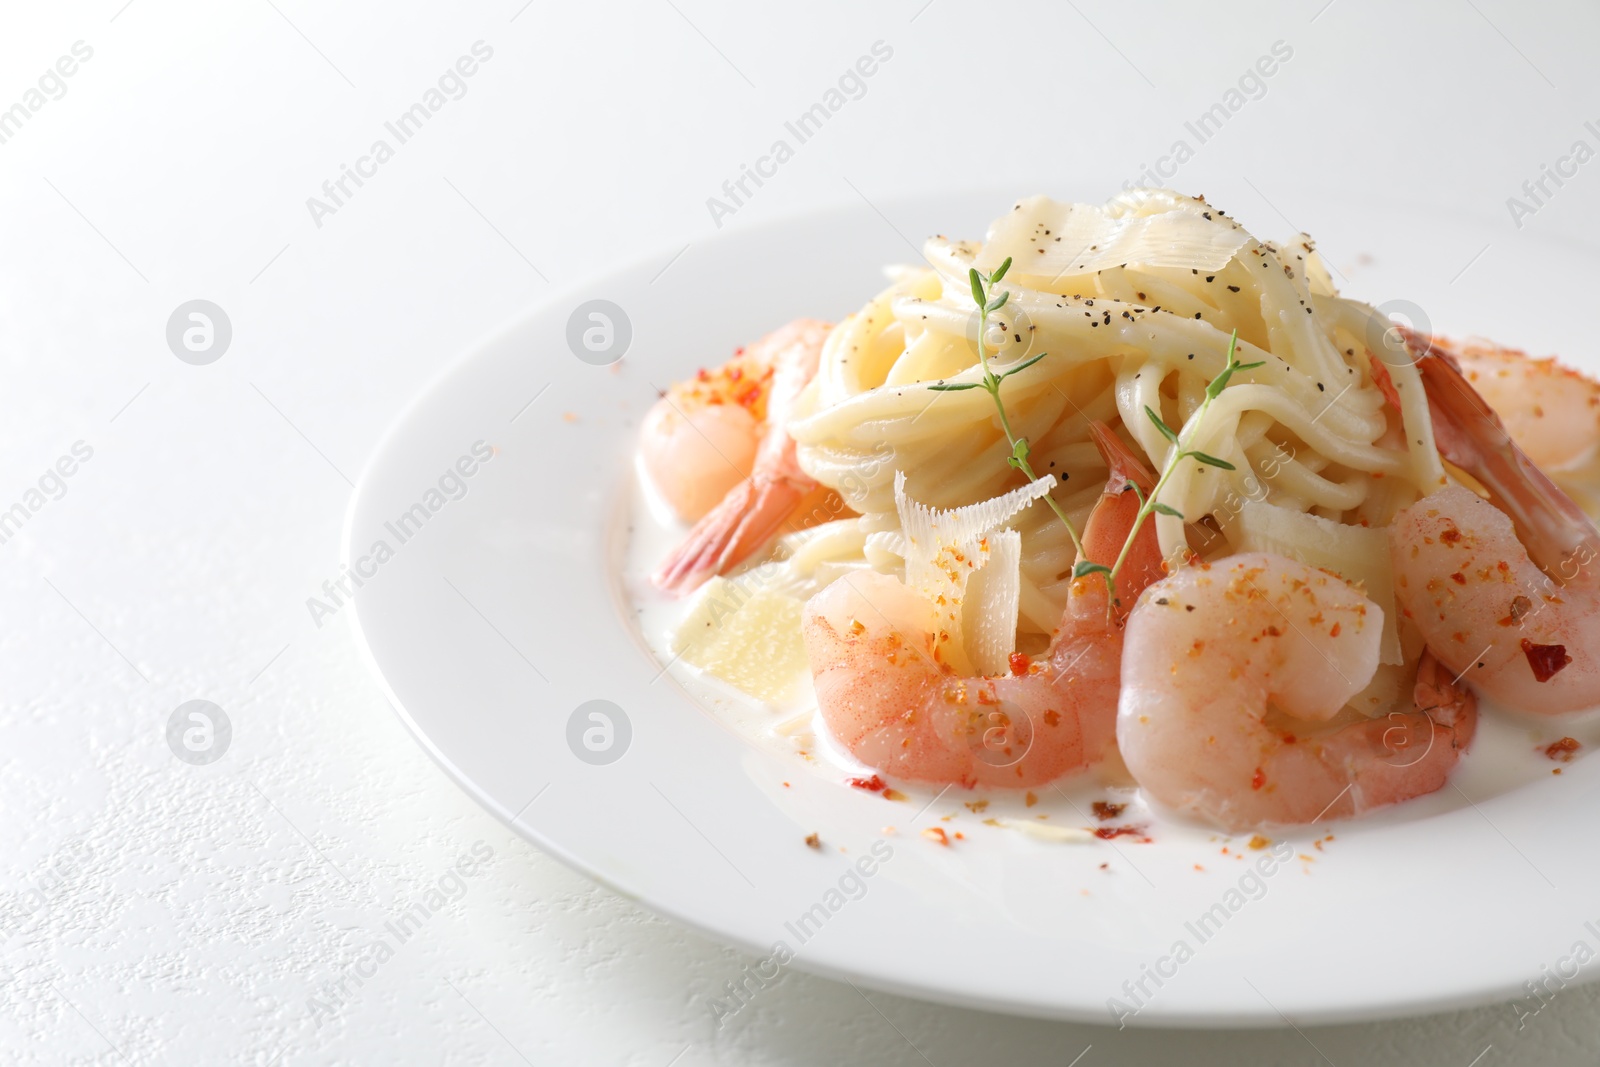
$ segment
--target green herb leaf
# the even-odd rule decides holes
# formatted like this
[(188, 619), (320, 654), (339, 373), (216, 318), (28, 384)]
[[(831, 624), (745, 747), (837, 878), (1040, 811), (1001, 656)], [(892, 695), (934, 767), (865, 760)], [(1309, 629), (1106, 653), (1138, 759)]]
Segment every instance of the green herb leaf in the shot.
[(1006, 370), (998, 376), (997, 380), (1001, 381), (1033, 365), (1043, 359), (1048, 353), (1041, 353), (1038, 355), (1030, 358)]
[(1140, 487), (1135, 483), (1131, 481), (1125, 481), (1125, 488), (1132, 490), (1141, 506), (1142, 507), (1146, 501), (1146, 497)]
[(1178, 436), (1163, 420), (1156, 412), (1147, 405), (1143, 408), (1147, 415), (1165, 438), (1173, 444), (1178, 444)]
[(1111, 569), (1101, 564), (1085, 560), (1076, 563), (1073, 570), (1073, 578), (1080, 578), (1088, 574), (1096, 573), (1111, 574)]
[[(1214, 400), (1227, 385), (1235, 371), (1244, 368), (1236, 362), (1236, 355), (1238, 339), (1238, 333), (1236, 329), (1231, 334), (1227, 353), (1225, 369), (1207, 386), (1205, 392), (1208, 399)], [(1252, 367), (1260, 364), (1251, 364)]]
[(1029, 453), (1029, 441), (1025, 438), (1018, 438), (1014, 444), (1008, 463), (1011, 467), (1021, 470), (1028, 459)]
[(1265, 365), (1265, 361), (1259, 361), (1246, 364), (1236, 364), (1234, 368), (1236, 370), (1241, 371), (1254, 369)]
[[(1002, 397), (1000, 386), (1005, 377), (1023, 370), (1044, 357), (1044, 353), (1020, 363), (997, 375), (991, 368), (987, 355), (983, 331), (990, 313), (1003, 307), (1009, 298), (1009, 292), (1002, 292), (991, 302), (988, 291), (1005, 276), (1013, 260), (1008, 256), (988, 279), (975, 268), (969, 268), (969, 282), (973, 299), (979, 311), (979, 333), (976, 339), (977, 353), (982, 366), (983, 378), (981, 382), (939, 383), (928, 387), (935, 391), (958, 391), (980, 387), (992, 396), (1002, 430), (1012, 447), (1007, 463), (1030, 478), (1034, 477), (1028, 462), (1029, 444), (1026, 438), (1015, 438)], [(1081, 538), (1059, 503), (1047, 494), (1044, 500), (1065, 528), (1076, 550), (1082, 554)], [(1108, 587), (1113, 582), (1108, 570)]]
[(1237, 469), (1234, 465), (1224, 460), (1196, 450), (1191, 450), (1186, 453), (1203, 464), (1220, 468), (1231, 472)]
[(1177, 518), (1181, 520), (1184, 516), (1176, 509), (1163, 503), (1157, 502), (1152, 505), (1152, 508), (1155, 512)]

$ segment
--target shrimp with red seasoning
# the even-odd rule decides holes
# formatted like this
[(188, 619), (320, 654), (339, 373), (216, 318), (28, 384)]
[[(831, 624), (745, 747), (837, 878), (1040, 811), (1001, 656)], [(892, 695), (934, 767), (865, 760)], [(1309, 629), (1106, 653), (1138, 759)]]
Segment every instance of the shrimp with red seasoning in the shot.
[[(1122, 630), (1103, 579), (1096, 573), (1072, 581), (1066, 607), (1049, 649), (1036, 659), (1020, 653), (1011, 656), (1011, 673), (993, 678), (959, 675), (943, 658), (938, 641), (938, 608), (895, 577), (868, 571), (835, 581), (805, 605), (804, 634), (821, 714), (834, 737), (859, 760), (893, 778), (966, 786), (1030, 787), (1098, 763), (1113, 746), (1122, 651)], [(1111, 472), (1084, 536), (1085, 551), (1092, 562), (1110, 564), (1128, 536), (1134, 517), (1132, 483), (1148, 493), (1154, 478), (1108, 427), (1100, 426), (1093, 436)], [(1159, 570), (1160, 558), (1152, 523), (1137, 531), (1134, 549), (1139, 561), (1118, 588), (1128, 605)]]
[(1431, 354), (1418, 361), (1441, 453), (1484, 488), (1488, 500), (1462, 485), (1443, 488), (1401, 512), (1389, 532), (1396, 594), (1405, 615), (1421, 632), (1429, 648), (1452, 674), (1509, 709), (1529, 714), (1560, 715), (1600, 705), (1600, 533), (1589, 518), (1527, 455), (1507, 433), (1497, 415), (1444, 354)]
[(672, 386), (647, 415), (641, 430), (639, 455), (652, 483), (681, 519), (695, 524), (678, 548), (664, 560), (652, 578), (661, 589), (675, 593), (687, 592), (714, 575), (723, 574), (766, 546), (818, 484), (798, 466), (794, 442), (785, 429), (800, 396), (815, 374), (829, 325), (801, 318), (743, 349), (721, 367)]

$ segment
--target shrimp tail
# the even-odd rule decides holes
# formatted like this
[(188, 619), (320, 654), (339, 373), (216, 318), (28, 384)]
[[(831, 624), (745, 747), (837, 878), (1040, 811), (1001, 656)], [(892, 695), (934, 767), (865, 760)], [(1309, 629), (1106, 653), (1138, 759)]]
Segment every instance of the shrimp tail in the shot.
[(1581, 551), (1600, 551), (1600, 533), (1582, 509), (1539, 468), (1510, 437), (1496, 413), (1464, 377), (1454, 360), (1425, 335), (1405, 330), (1405, 343), (1413, 355), (1427, 396), (1438, 449), (1447, 461), (1467, 472), (1485, 488), (1494, 504), (1507, 514), (1533, 561), (1547, 571)]
[(1430, 794), (1442, 788), (1475, 735), (1477, 720), (1477, 697), (1472, 689), (1458, 684), (1427, 648), (1418, 663), (1411, 711), (1394, 710), (1384, 717), (1345, 727), (1325, 743), (1321, 754), (1326, 764), (1360, 768), (1351, 777), (1351, 789), (1321, 813), (1318, 821), (1356, 816), (1399, 799)]
[(1414, 689), (1414, 704), (1418, 712), (1427, 714), (1436, 726), (1449, 731), (1451, 742), (1455, 749), (1464, 750), (1469, 746), (1475, 734), (1477, 718), (1477, 698), (1474, 690), (1459, 683), (1429, 649), (1425, 648), (1418, 663)]
[[(1141, 498), (1153, 491), (1156, 479), (1146, 464), (1132, 452), (1105, 422), (1096, 420), (1089, 427), (1094, 442), (1110, 471), (1102, 497), (1086, 522), (1082, 537), (1085, 554), (1089, 561), (1109, 567), (1115, 565), (1141, 508)], [(1118, 578), (1118, 613), (1125, 616), (1145, 588), (1166, 575), (1154, 522), (1146, 522), (1138, 531)]]
[(765, 546), (818, 483), (799, 466), (796, 444), (786, 428), (818, 368), (821, 350), (829, 327), (824, 323), (801, 319), (758, 341), (759, 347), (776, 349), (762, 436), (755, 455), (751, 475), (728, 490), (722, 500), (696, 522), (683, 542), (666, 558), (651, 578), (656, 586), (669, 594), (682, 595), (712, 576), (723, 574)]
[(712, 576), (725, 573), (766, 545), (816, 483), (802, 476), (771, 476), (758, 473), (735, 486), (721, 502), (694, 525), (682, 543), (665, 559), (652, 576), (653, 584), (671, 595), (683, 595)]

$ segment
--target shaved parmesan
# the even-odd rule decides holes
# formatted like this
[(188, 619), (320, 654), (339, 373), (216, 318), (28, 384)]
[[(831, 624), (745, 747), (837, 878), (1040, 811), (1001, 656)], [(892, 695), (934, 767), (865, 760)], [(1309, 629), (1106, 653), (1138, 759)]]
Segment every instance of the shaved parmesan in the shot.
[(982, 675), (991, 676), (1006, 673), (1009, 668), (1009, 657), (1014, 652), (1019, 611), (1021, 580), (1021, 535), (1013, 530), (1006, 530), (988, 537), (989, 557), (987, 563), (973, 574), (969, 580), (962, 616), (964, 642), (973, 665)]
[(802, 636), (802, 601), (772, 589), (747, 589), (736, 580), (718, 577), (706, 582), (672, 639), (672, 651), (683, 660), (771, 705), (791, 704), (802, 695), (809, 668)]
[[(1048, 492), (1056, 482), (1050, 475), (997, 497), (952, 510), (933, 509), (907, 497), (904, 474), (896, 472), (895, 499), (900, 522), (900, 534), (868, 537), (869, 548), (896, 550), (904, 562), (904, 583), (929, 601), (936, 609), (941, 655), (958, 670), (974, 669), (986, 674), (1003, 674), (1014, 645), (1020, 586), (1020, 535), (1000, 532), (1001, 525)], [(986, 567), (995, 570), (970, 591), (978, 594), (976, 601), (969, 601), (969, 583)]]
[(1026, 287), (1052, 290), (1059, 279), (1128, 265), (1207, 270), (1221, 270), (1253, 238), (1240, 226), (1214, 213), (1183, 209), (1165, 199), (1145, 198), (1109, 210), (1091, 205), (1063, 203), (1040, 196), (1026, 199), (992, 225), (978, 260), (979, 269), (992, 272), (1007, 255), (1015, 260), (1010, 276)]
[(1055, 484), (1054, 476), (1048, 475), (1002, 495), (959, 508), (944, 510), (929, 507), (909, 498), (905, 491), (905, 474), (897, 471), (895, 483), (895, 500), (900, 522), (899, 554), (906, 559), (906, 583), (924, 593), (940, 591), (939, 576), (948, 574), (948, 568), (938, 562), (941, 548), (976, 549), (979, 541), (1037, 500), (1046, 496)]

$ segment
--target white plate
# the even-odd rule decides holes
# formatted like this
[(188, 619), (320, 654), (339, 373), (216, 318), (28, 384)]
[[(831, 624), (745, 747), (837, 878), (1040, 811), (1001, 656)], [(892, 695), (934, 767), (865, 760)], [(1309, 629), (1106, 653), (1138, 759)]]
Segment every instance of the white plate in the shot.
[[(1498, 721), (1484, 731), (1451, 788), (1374, 819), (1292, 838), (1297, 857), (1256, 883), (1247, 872), (1266, 854), (1192, 828), (1155, 825), (1152, 842), (1044, 843), (984, 824), (954, 797), (917, 793), (901, 803), (851, 788), (792, 754), (751, 746), (692, 701), (648, 650), (620, 577), (630, 538), (633, 432), (659, 387), (795, 316), (836, 317), (859, 306), (882, 285), (879, 264), (914, 258), (908, 241), (936, 231), (977, 237), (1008, 198), (960, 196), (856, 206), (697, 242), (672, 263), (670, 252), (542, 305), (450, 367), (392, 428), (360, 482), (346, 525), (345, 560), (354, 565), (381, 539), (393, 557), (368, 564), (351, 612), (376, 672), (418, 740), (473, 797), (542, 848), (638, 902), (766, 957), (782, 941), (795, 966), (886, 990), (1015, 1013), (1109, 1023), (1113, 997), (1138, 1010), (1130, 1024), (1234, 1026), (1392, 1017), (1526, 995), (1522, 983), (1555, 972), (1579, 940), (1600, 948), (1600, 855), (1590, 846), (1599, 760), (1578, 759), (1555, 778), (1533, 744), (1568, 731), (1592, 746), (1596, 730)], [(1593, 256), (1492, 227), (1393, 206), (1358, 208), (1306, 196), (1288, 209), (1323, 242), (1352, 296), (1414, 300), (1441, 331), (1495, 335), (1541, 351), (1583, 352)], [(631, 348), (615, 368), (580, 362), (567, 345), (568, 315), (591, 297), (618, 303), (632, 322)], [(614, 763), (591, 766), (567, 742), (574, 712), (595, 699), (623, 708), (632, 739), (613, 734)], [(1283, 219), (1251, 193), (1217, 199), (1259, 234), (1286, 237)], [(444, 475), (481, 440), (496, 453), (457, 486)], [(919, 834), (930, 825), (966, 835), (946, 849)], [(867, 879), (848, 873), (875, 845), (882, 860)], [(756, 998), (776, 963), (747, 981)], [(408, 532), (396, 527), (406, 512), (426, 520)], [(1052, 820), (1072, 819), (1053, 794)]]

